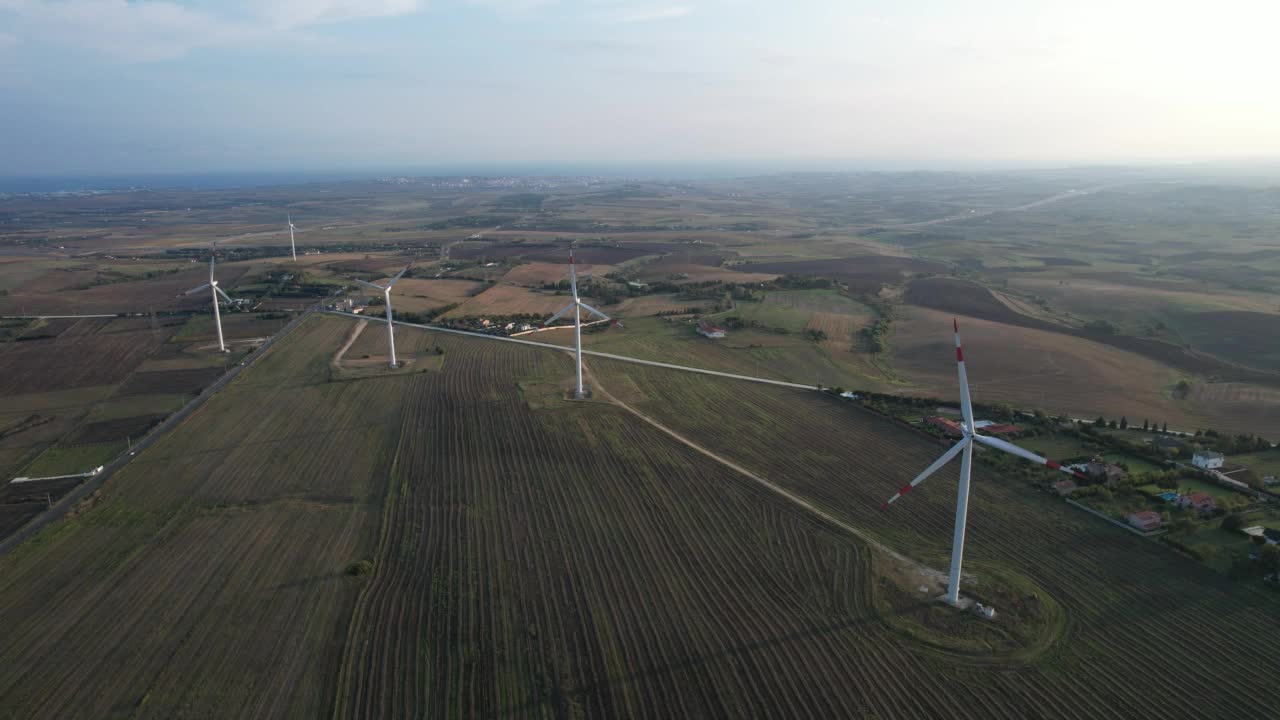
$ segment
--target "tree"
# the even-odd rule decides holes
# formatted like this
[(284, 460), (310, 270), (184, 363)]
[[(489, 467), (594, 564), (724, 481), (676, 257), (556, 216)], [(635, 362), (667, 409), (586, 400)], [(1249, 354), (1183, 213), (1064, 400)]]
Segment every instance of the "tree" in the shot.
[(1167, 427), (1167, 422), (1163, 422), (1161, 430), (1162, 433), (1166, 433), (1168, 432)]
[(1115, 420), (1111, 420), (1107, 425), (1110, 429), (1115, 429), (1117, 428), (1117, 424)]
[(1260, 549), (1260, 563), (1264, 571), (1268, 573), (1275, 573), (1280, 572), (1280, 546), (1274, 545), (1266, 545)]
[(1098, 416), (1094, 422), (1094, 427), (1105, 427), (1106, 421), (1102, 416)]
[(1144, 418), (1143, 425), (1143, 430), (1144, 432), (1148, 432), (1150, 428), (1149, 429), (1149, 424), (1148, 420)]
[(1119, 429), (1127, 429), (1128, 425), (1127, 417), (1122, 416), (1119, 423)]
[(1243, 527), (1243, 520), (1239, 514), (1230, 514), (1223, 518), (1220, 524), (1220, 529), (1230, 532), (1237, 532)]
[(1171, 529), (1175, 532), (1188, 535), (1193, 534), (1197, 529), (1196, 524), (1189, 518), (1184, 516), (1176, 519), (1173, 523)]

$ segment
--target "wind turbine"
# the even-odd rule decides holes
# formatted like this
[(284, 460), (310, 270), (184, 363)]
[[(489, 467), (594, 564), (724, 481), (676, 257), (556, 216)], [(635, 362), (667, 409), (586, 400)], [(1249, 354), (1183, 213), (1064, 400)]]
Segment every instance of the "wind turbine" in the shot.
[(385, 287), (354, 278), (352, 280), (381, 292), (384, 296), (390, 358), (390, 366), (393, 370), (397, 365), (395, 352), (391, 297), (391, 289), (395, 282), (400, 279), (408, 270), (408, 266), (390, 280)]
[(230, 303), (234, 302), (227, 294), (218, 287), (218, 281), (214, 279), (215, 259), (211, 252), (209, 272), (209, 282), (186, 292), (184, 295), (189, 295), (198, 292), (207, 288), (211, 288), (214, 313), (220, 352), (227, 352), (224, 341), (220, 320), (219, 294)]
[(291, 220), (291, 213), (287, 213), (287, 218), (290, 236), (292, 260), (295, 264), (297, 262), (296, 253), (296, 248), (294, 235), (295, 227)]
[(571, 247), (570, 254), (570, 261), (572, 302), (556, 313), (544, 322), (544, 326), (547, 326), (564, 315), (570, 310), (574, 310), (574, 327), (576, 374), (576, 385), (574, 395), (574, 399), (581, 399), (585, 396), (582, 377), (581, 315), (581, 310), (584, 309), (606, 321), (612, 319), (603, 313), (582, 302), (578, 295), (576, 280), (576, 267)]
[(974, 421), (966, 370), (957, 322), (953, 320), (963, 423), (962, 428), (962, 438), (951, 448), (908, 484), (904, 486), (881, 507), (885, 508), (909, 492), (931, 475), (962, 453), (959, 485), (948, 588), (945, 601), (954, 606), (959, 606), (959, 591), (966, 526), (973, 451), (976, 442), (1083, 479), (1082, 474), (1067, 468), (1056, 462), (1027, 451), (1009, 442), (977, 433), (974, 427)]

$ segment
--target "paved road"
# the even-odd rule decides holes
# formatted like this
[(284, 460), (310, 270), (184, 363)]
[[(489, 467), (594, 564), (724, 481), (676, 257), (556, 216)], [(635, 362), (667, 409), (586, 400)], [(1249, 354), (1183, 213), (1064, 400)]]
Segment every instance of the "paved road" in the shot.
[(1017, 212), (1033, 209), (1048, 204), (1064, 200), (1082, 197), (1114, 186), (1116, 185), (1101, 185), (1080, 190), (1072, 190), (1018, 206), (1013, 207), (975, 211), (924, 221), (895, 224), (888, 224), (881, 226), (887, 229), (908, 229), (925, 227), (964, 220), (969, 220), (985, 217), (999, 213)]
[(232, 368), (186, 405), (155, 427), (134, 445), (132, 451), (127, 451), (105, 466), (103, 470), (86, 482), (77, 486), (45, 512), (0, 542), (0, 557), (47, 525), (63, 517), (83, 500), (99, 488), (115, 473), (127, 465), (134, 456), (153, 444), (197, 410), (218, 391), (234, 379), (239, 373), (255, 364), (275, 342), (291, 333), (313, 310), (307, 310), (298, 316), (262, 345), (247, 361)]
[[(626, 356), (584, 349), (582, 354), (627, 362), (734, 379), (806, 390), (814, 390), (818, 388), (814, 385), (802, 384), (686, 366), (634, 358)], [(437, 332), (449, 333), (497, 341), (508, 342), (551, 349), (563, 352), (573, 352), (573, 348), (555, 344), (441, 327), (393, 320), (394, 324)], [(363, 315), (334, 311), (325, 311), (330, 314), (359, 319), (364, 319)]]

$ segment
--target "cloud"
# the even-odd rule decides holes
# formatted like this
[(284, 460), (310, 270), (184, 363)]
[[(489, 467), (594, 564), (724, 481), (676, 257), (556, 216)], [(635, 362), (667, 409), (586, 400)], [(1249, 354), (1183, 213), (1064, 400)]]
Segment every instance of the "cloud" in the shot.
[(659, 6), (654, 7), (640, 5), (622, 7), (601, 13), (599, 17), (601, 21), (612, 24), (627, 24), (674, 19), (686, 16), (692, 12), (692, 8), (685, 5)]
[(424, 0), (271, 0), (267, 2), (256, 2), (252, 6), (280, 27), (300, 27), (310, 25), (368, 19), (386, 18), (412, 14), (422, 10), (425, 5)]
[(178, 58), (200, 48), (245, 44), (269, 38), (272, 31), (299, 29), (315, 25), (365, 19), (385, 18), (418, 12), (425, 4), (424, 0), (257, 0), (246, 4), (241, 13), (214, 12), (165, 0), (143, 0), (135, 3), (125, 0), (0, 0), (0, 20), (9, 14), (19, 35), (30, 40), (95, 51), (124, 61), (147, 62)]

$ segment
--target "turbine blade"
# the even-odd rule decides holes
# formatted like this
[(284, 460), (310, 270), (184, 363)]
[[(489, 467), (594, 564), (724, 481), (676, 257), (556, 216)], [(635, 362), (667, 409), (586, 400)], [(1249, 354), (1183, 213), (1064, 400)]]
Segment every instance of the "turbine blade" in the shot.
[(234, 304), (234, 302), (231, 297), (220, 288), (216, 285), (214, 285), (215, 291), (220, 295), (228, 302)]
[(182, 295), (189, 295), (201, 291), (210, 287), (211, 283), (206, 283), (187, 291)]
[(953, 318), (953, 327), (955, 334), (955, 339), (962, 414), (965, 426), (971, 434), (974, 430), (974, 422), (969, 387), (960, 336), (958, 330), (958, 322)]
[(575, 307), (575, 303), (571, 303), (563, 308), (545, 321), (543, 324), (545, 326), (549, 325), (556, 320), (560, 318)]
[(387, 286), (388, 289), (397, 281), (408, 271), (409, 267), (407, 265), (406, 268), (401, 271), (390, 280)]
[(590, 306), (585, 303), (579, 302), (578, 304), (589, 312), (596, 315), (604, 320), (610, 320), (611, 318), (600, 311)]
[(352, 280), (368, 287), (376, 290), (381, 293), (385, 291), (385, 288), (376, 284), (355, 278), (349, 278)]
[(1038, 464), (1070, 474), (1078, 478), (1085, 479), (1083, 474), (1067, 468), (1056, 461), (1048, 459), (1026, 450), (1012, 443), (989, 436), (980, 435), (975, 433), (973, 437), (978, 441), (984, 444)]
[(967, 438), (963, 438), (950, 449), (936, 460), (908, 484), (903, 486), (898, 492), (882, 505), (882, 510), (913, 489), (931, 475), (949, 462), (962, 452), (965, 446), (971, 441)]
[(211, 254), (210, 261), (209, 274), (210, 282), (212, 283), (214, 279), (215, 258)]

